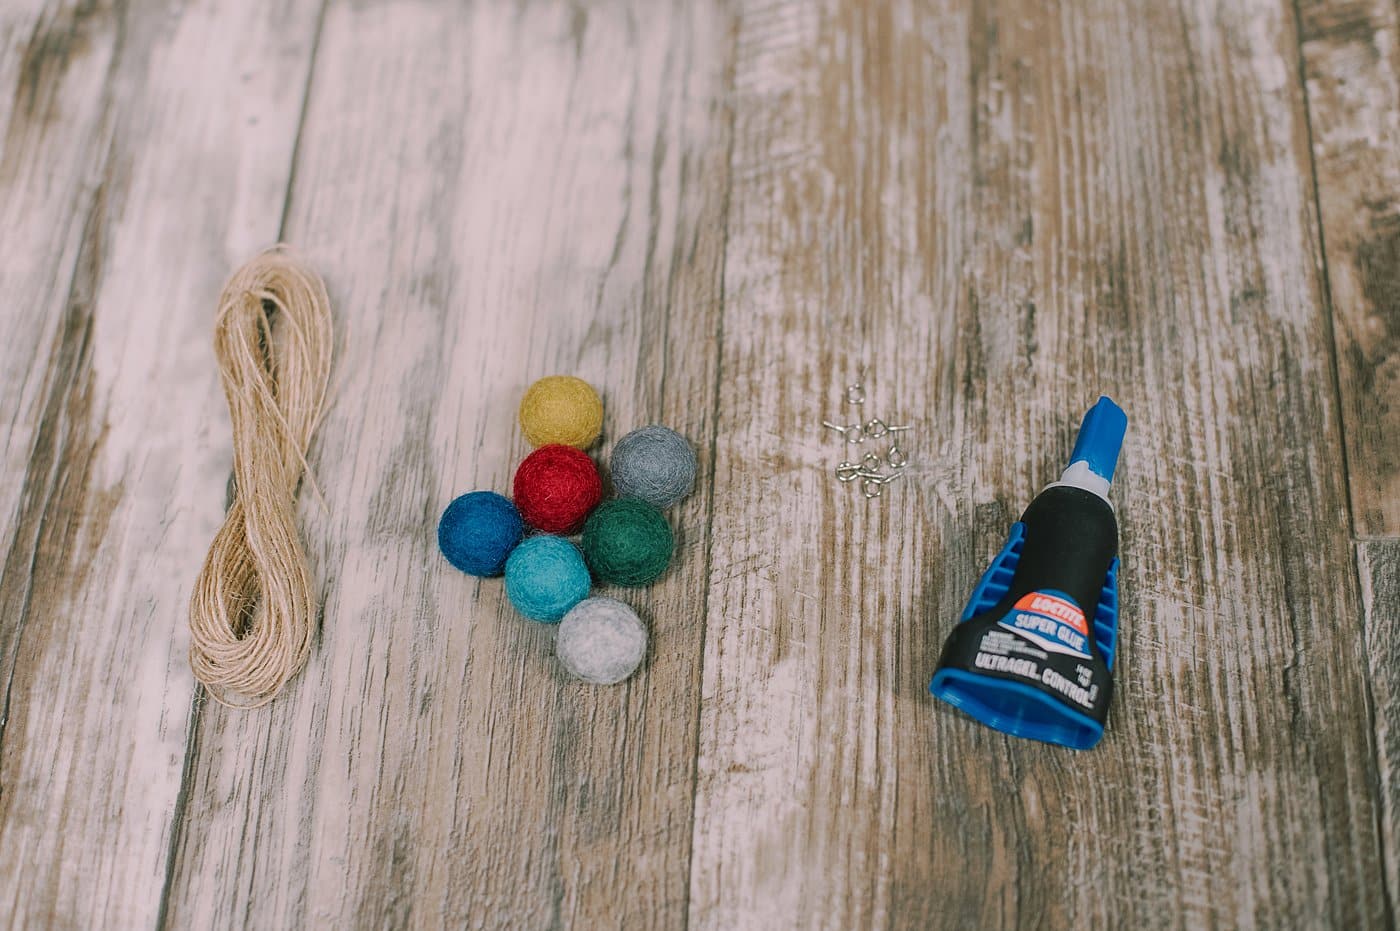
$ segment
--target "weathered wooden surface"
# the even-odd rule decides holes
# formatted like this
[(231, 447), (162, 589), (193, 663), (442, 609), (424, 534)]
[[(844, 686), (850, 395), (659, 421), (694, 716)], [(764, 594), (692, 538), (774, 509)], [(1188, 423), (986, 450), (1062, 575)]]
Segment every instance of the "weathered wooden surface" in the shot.
[(1353, 534), (1358, 535), (1357, 560), (1363, 602), (1370, 699), (1377, 751), (1377, 789), (1389, 920), (1394, 924), (1400, 896), (1400, 655), (1396, 644), (1400, 626), (1400, 450), (1400, 8), (1385, 0), (1303, 0), (1298, 5), (1303, 65), (1338, 374), (1338, 398), (1343, 420)]
[(1400, 892), (1400, 539), (1366, 541), (1357, 546), (1364, 615), (1364, 621), (1378, 749), (1382, 840), (1385, 853), (1384, 866), (1387, 886), (1392, 906)]
[(194, 684), (188, 668), (184, 605), (221, 508), (231, 449), (210, 343), (212, 303), (230, 266), (276, 236), (317, 19), (315, 4), (194, 2), (164, 5), (58, 4), (4, 23), (9, 108), (0, 165), (5, 340), (0, 384), (5, 430), (0, 522), (6, 547), (0, 589), (5, 707), (0, 740), (0, 845), (9, 852), (0, 868), (0, 911), (18, 927), (105, 928), (154, 926), (166, 900), (171, 838), (182, 820)]
[(1355, 533), (1400, 535), (1400, 323), (1400, 8), (1391, 0), (1300, 0), (1301, 38), (1333, 318)]
[[(188, 0), (157, 5), (16, 0), (0, 12), (0, 538), (6, 546), (0, 583), (0, 842), (0, 911), (15, 927), (865, 927), (1140, 926), (1385, 927), (1397, 897), (1396, 540), (1400, 521), (1391, 225), (1397, 200), (1395, 8), (1377, 2), (991, 2), (608, 4)], [(326, 608), (311, 666), (271, 708), (243, 714), (199, 701), (185, 661), (188, 587), (221, 516), (231, 445), (208, 340), (218, 286), (236, 263), (283, 234), (326, 275), (340, 328), (332, 407), (310, 457), (326, 506), (304, 495), (303, 524)], [(548, 631), (514, 617), (499, 587), (449, 571), (434, 551), (436, 513), (457, 492), (507, 485), (522, 452), (513, 406), (531, 378), (571, 370), (603, 388), (611, 437), (651, 420), (675, 424), (698, 443), (705, 480), (674, 516), (682, 544), (676, 568), (658, 587), (625, 595), (653, 621), (653, 647), (642, 675), (612, 690), (572, 684), (553, 665)], [(1123, 527), (1125, 616), (1118, 697), (1102, 747), (1085, 755), (1007, 739), (932, 703), (924, 690), (944, 634), (1008, 524), (1065, 457), (1078, 415), (1103, 390), (1127, 408), (1132, 428), (1115, 491)], [(869, 412), (916, 423), (911, 474), (873, 504), (829, 475), (844, 449), (819, 427), (860, 365), (872, 367)]]
[[(700, 926), (1155, 926), (1362, 926), (1386, 921), (1360, 627), (1351, 565), (1338, 423), (1334, 418), (1309, 159), (1291, 15), (1273, 3), (1187, 5), (1106, 2), (1061, 9), (1033, 4), (792, 4), (744, 19), (740, 29), (726, 296), (725, 344), (717, 458), (714, 566), (702, 705), (691, 919)], [(1118, 397), (1133, 420), (1117, 494), (1123, 516), (1126, 627), (1111, 740), (1083, 756), (999, 736), (930, 703), (923, 691), (942, 637), (1011, 519), (1064, 460), (1076, 416), (1103, 390)], [(875, 367), (880, 409), (920, 421), (914, 481), (876, 508), (829, 481), (835, 443), (815, 425), (860, 361)], [(779, 385), (769, 371), (780, 346), (789, 372)], [(754, 476), (755, 449), (782, 451)]]
[(178, 927), (228, 926), (256, 914), (269, 926), (387, 927), (443, 923), (453, 927), (676, 927), (685, 921), (707, 543), (707, 488), (674, 515), (683, 533), (679, 566), (659, 587), (625, 596), (655, 621), (648, 673), (617, 689), (590, 688), (567, 680), (553, 660), (549, 628), (519, 620), (505, 603), (499, 580), (480, 582), (444, 568), (436, 551), (435, 518), (447, 500), (472, 488), (506, 489), (525, 447), (514, 422), (517, 399), (534, 376), (573, 371), (604, 389), (611, 434), (655, 420), (674, 423), (706, 448), (712, 435), (725, 171), (724, 20), (706, 11), (679, 17), (651, 7), (572, 14), (561, 6), (521, 12), (500, 4), (463, 17), (455, 4), (331, 5), (322, 32), (285, 231), (326, 275), (343, 334), (337, 391), (311, 463), (329, 508), (304, 507), (314, 563), (327, 583), (323, 640), (297, 688), (262, 715), (206, 708), (197, 742), (186, 825), (175, 856), (170, 916)]

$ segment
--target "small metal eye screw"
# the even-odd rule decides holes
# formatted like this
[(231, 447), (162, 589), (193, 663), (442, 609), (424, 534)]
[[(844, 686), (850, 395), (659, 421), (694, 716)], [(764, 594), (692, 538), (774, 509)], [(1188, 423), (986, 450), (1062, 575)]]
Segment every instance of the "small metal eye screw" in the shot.
[(867, 370), (863, 367), (859, 370), (856, 382), (847, 386), (845, 392), (845, 399), (846, 403), (857, 406), (863, 405), (866, 399), (866, 393), (863, 381)]
[(866, 437), (860, 424), (855, 424), (843, 426), (827, 421), (822, 421), (822, 425), (842, 434), (847, 443), (853, 444), (864, 442)]
[(844, 461), (836, 466), (835, 473), (839, 481), (846, 483), (853, 481), (861, 477), (861, 468), (857, 465), (848, 461)]
[(890, 425), (880, 419), (876, 418), (865, 423), (861, 428), (864, 435), (870, 438), (880, 438), (892, 433), (908, 431), (912, 429), (912, 425)]

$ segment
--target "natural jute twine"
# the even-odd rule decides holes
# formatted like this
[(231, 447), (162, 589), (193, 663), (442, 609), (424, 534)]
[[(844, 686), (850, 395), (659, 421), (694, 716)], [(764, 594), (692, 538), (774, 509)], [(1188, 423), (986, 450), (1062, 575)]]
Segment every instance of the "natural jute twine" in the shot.
[(333, 335), (328, 295), (321, 278), (279, 246), (252, 259), (232, 276), (219, 299), (214, 346), (232, 422), (235, 484), (232, 502), (195, 583), (190, 609), (190, 663), (195, 676), (217, 701), (235, 707), (255, 707), (269, 702), (308, 662), (316, 610), (306, 557), (296, 530), (296, 498), (310, 441), (324, 408), (330, 372)]

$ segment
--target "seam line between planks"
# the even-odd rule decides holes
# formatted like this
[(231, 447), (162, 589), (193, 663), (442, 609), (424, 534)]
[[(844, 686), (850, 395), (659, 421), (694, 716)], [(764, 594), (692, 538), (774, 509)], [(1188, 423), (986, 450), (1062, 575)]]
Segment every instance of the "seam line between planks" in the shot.
[(704, 703), (704, 673), (710, 620), (711, 580), (715, 542), (714, 529), (717, 450), (723, 385), (725, 320), (727, 312), (727, 271), (730, 243), (730, 223), (733, 198), (735, 141), (737, 125), (737, 107), (732, 94), (735, 85), (741, 25), (741, 14), (733, 20), (725, 79), (722, 83), (721, 105), (728, 109), (724, 186), (721, 227), (723, 231), (720, 258), (718, 297), (719, 307), (715, 335), (717, 346), (709, 447), (708, 506), (704, 576), (706, 584), (702, 607), (703, 622), (700, 641), (698, 687), (694, 711), (690, 817), (691, 831), (683, 905), (684, 913), (682, 928), (689, 930), (691, 923), (691, 910), (697, 831), (696, 811), (698, 792), (702, 710)]
[[(1347, 422), (1343, 411), (1341, 382), (1337, 349), (1335, 312), (1317, 167), (1316, 145), (1312, 117), (1312, 103), (1307, 84), (1308, 64), (1304, 49), (1305, 40), (1300, 0), (1291, 0), (1296, 50), (1296, 77), (1301, 97), (1317, 239), (1321, 273), (1321, 302), (1325, 320), (1324, 335), (1331, 377), (1332, 404), (1337, 423), (1350, 555), (1349, 565), (1355, 583), (1360, 614), (1362, 657), (1367, 657), (1366, 614), (1359, 599), (1364, 583), (1361, 571), (1359, 542), (1356, 536), (1357, 523), (1352, 498), (1351, 473), (1347, 442)], [(1370, 769), (1370, 787), (1375, 804), (1372, 822), (1382, 869), (1392, 856), (1385, 843), (1384, 793), (1380, 775), (1380, 750), (1375, 702), (1368, 662), (1361, 677), (1368, 727), (1367, 735), (1371, 750)], [(1385, 925), (1394, 928), (1396, 916), (1390, 883), (1383, 874), (1380, 889)]]
[(198, 746), (205, 692), (201, 684), (197, 683), (191, 698), (187, 725), (181, 777), (172, 812), (171, 826), (155, 927), (157, 931), (164, 931), (169, 925), (170, 892), (174, 881), (179, 848), (183, 841), (186, 822), (185, 817), (193, 779), (194, 764), (198, 754)]
[(277, 229), (277, 238), (280, 243), (286, 235), (286, 226), (297, 179), (304, 131), (314, 84), (314, 77), (317, 65), (327, 12), (331, 0), (322, 0), (317, 14), (307, 66), (307, 72), (290, 162), (287, 183)]
[(1303, 49), (1304, 41), (1302, 15), (1298, 0), (1291, 0), (1290, 7), (1293, 15), (1297, 55), (1296, 76), (1303, 106), (1304, 129), (1308, 147), (1307, 153), (1321, 274), (1321, 302), (1326, 324), (1324, 328), (1333, 393), (1333, 406), (1341, 442), (1342, 475), (1349, 531), (1354, 537), (1356, 529), (1356, 521), (1352, 501), (1351, 472), (1347, 444), (1347, 425), (1342, 406), (1342, 391), (1336, 345), (1336, 329), (1334, 305), (1317, 168), (1316, 145), (1312, 121), (1312, 104), (1307, 86), (1307, 60)]

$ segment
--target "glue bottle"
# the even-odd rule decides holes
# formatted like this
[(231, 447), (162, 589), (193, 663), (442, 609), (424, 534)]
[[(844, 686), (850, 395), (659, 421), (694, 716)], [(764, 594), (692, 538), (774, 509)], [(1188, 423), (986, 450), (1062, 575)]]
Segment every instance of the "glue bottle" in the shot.
[(1102, 737), (1113, 688), (1112, 674), (1118, 618), (1118, 527), (1108, 494), (1128, 421), (1123, 410), (1103, 396), (1084, 417), (1068, 466), (1059, 478), (1037, 495), (1011, 530), (1006, 544), (982, 577), (943, 650), (929, 689), (933, 695), (995, 729), (1014, 735), (1080, 749), (1091, 749)]

